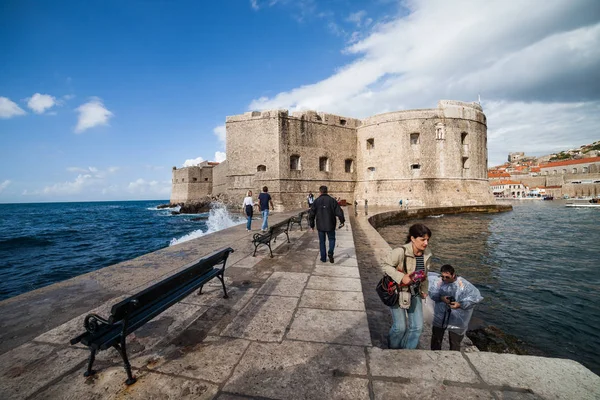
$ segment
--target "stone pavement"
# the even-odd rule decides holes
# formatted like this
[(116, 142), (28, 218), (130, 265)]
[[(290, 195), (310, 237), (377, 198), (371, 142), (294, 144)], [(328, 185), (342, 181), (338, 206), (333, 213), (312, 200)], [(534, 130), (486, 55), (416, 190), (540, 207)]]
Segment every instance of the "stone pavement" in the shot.
[[(90, 281), (102, 287), (108, 279), (117, 295), (83, 312), (73, 304), (80, 314), (47, 329), (32, 322), (36, 336), (24, 340), (5, 334), (14, 345), (0, 356), (0, 398), (5, 399), (243, 399), (439, 399), (597, 399), (600, 395), (600, 378), (578, 363), (568, 360), (490, 353), (384, 349), (381, 337), (385, 335), (386, 324), (373, 325), (378, 315), (382, 318), (386, 310), (368, 310), (374, 288), (363, 283), (365, 271), (375, 268), (381, 252), (389, 250), (364, 218), (353, 217), (338, 231), (334, 264), (319, 261), (317, 232), (293, 230), (288, 243), (280, 236), (271, 260), (265, 247), (259, 248), (258, 257), (251, 257), (253, 247), (243, 225), (148, 255), (105, 273), (81, 277), (77, 284)], [(231, 298), (223, 300), (219, 281), (215, 280), (206, 286), (203, 295), (192, 294), (128, 337), (128, 349), (137, 382), (128, 387), (123, 383), (126, 377), (119, 355), (113, 349), (98, 353), (95, 367), (98, 373), (89, 379), (82, 376), (89, 351), (83, 346), (70, 346), (67, 341), (82, 332), (82, 318), (90, 312), (106, 316), (112, 304), (173, 273), (192, 256), (200, 256), (229, 243), (235, 248), (225, 273)], [(0, 305), (0, 318), (17, 309), (13, 301)], [(33, 299), (39, 303), (42, 296), (36, 293), (17, 298), (20, 303)], [(276, 215), (269, 219), (274, 223), (290, 215)], [(372, 280), (381, 273), (377, 270), (369, 274)], [(419, 347), (427, 348), (425, 337)], [(136, 282), (126, 286), (124, 280)], [(50, 288), (44, 295), (52, 297)], [(379, 250), (366, 254), (370, 248)]]

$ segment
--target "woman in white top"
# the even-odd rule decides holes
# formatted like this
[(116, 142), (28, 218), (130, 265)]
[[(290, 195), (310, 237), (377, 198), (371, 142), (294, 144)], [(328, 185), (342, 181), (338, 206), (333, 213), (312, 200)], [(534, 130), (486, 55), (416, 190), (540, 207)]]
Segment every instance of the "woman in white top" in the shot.
[(252, 198), (252, 191), (248, 191), (246, 196), (243, 201), (243, 209), (244, 209), (247, 216), (247, 231), (251, 231), (251, 226), (253, 214), (254, 202)]

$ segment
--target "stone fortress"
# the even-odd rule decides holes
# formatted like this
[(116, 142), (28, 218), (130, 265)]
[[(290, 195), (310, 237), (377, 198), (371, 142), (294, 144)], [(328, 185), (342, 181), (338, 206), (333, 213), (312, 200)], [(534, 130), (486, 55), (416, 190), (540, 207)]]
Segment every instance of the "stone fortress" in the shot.
[(287, 110), (254, 111), (226, 118), (226, 161), (219, 163), (205, 162), (195, 167), (173, 168), (171, 204), (192, 202), (204, 196), (225, 193), (231, 198), (242, 200), (249, 189), (256, 198), (263, 186), (268, 186), (277, 211), (305, 208), (307, 192), (311, 191), (317, 195), (319, 186), (327, 184), (331, 195), (349, 201), (383, 206), (398, 205), (400, 199), (409, 200), (409, 206), (453, 206), (494, 204), (487, 177), (487, 129), (486, 118), (480, 104), (442, 100), (437, 108), (390, 112), (362, 119), (356, 119), (312, 111), (295, 112), (290, 115)]

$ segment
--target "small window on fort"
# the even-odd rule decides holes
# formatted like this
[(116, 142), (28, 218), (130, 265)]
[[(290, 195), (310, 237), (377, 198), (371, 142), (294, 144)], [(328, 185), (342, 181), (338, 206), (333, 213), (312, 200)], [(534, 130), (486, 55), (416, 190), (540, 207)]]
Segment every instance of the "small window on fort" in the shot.
[(468, 168), (468, 163), (467, 165), (468, 160), (468, 157), (463, 157), (462, 160), (462, 168), (464, 169)]
[(320, 157), (319, 160), (319, 170), (325, 172), (329, 172), (330, 169), (329, 160), (327, 157)]
[(301, 169), (300, 156), (296, 155), (292, 155), (291, 157), (290, 155), (290, 169), (293, 170), (299, 170)]
[(368, 167), (368, 171), (371, 172), (373, 172), (377, 169), (374, 167)]
[(583, 167), (582, 169), (582, 173), (588, 173), (588, 167)]
[(577, 168), (573, 168), (572, 171), (572, 173), (577, 173)]
[(208, 178), (204, 178), (205, 181), (208, 181)]
[(419, 144), (419, 133), (411, 133), (410, 136), (410, 143), (411, 145), (415, 145)]
[(367, 139), (366, 146), (367, 146), (367, 150), (373, 149), (374, 147), (374, 138), (369, 138), (371, 139)]
[(439, 140), (444, 140), (445, 138), (445, 128), (444, 124), (440, 123), (437, 123), (436, 126), (436, 139)]
[(184, 178), (182, 178), (182, 182), (184, 182)]
[(340, 119), (340, 125), (345, 126), (347, 121), (344, 119)]
[(315, 120), (318, 121), (322, 121), (322, 117), (320, 115), (316, 114), (315, 115)]
[(553, 175), (556, 175), (557, 174), (557, 170), (553, 170)]
[(266, 171), (266, 166), (264, 165), (258, 165), (257, 168), (257, 172), (262, 172)]
[(466, 144), (466, 139), (468, 134), (466, 132), (462, 132), (461, 135), (461, 144)]
[(421, 165), (419, 164), (411, 164), (411, 169), (414, 170), (419, 170), (421, 167)]
[(196, 182), (197, 181), (197, 177), (196, 179), (195, 177), (191, 179), (193, 179), (193, 182)]
[(346, 159), (345, 162), (345, 172), (348, 173), (352, 173), (354, 169), (353, 159)]
[(567, 170), (566, 169), (562, 169), (562, 174), (566, 174), (567, 172)]

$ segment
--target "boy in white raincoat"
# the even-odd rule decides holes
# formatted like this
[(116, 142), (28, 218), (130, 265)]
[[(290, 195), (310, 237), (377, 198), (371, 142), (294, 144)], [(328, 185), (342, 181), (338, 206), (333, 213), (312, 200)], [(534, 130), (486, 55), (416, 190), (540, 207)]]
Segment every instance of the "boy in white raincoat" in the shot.
[(436, 278), (430, 277), (429, 282), (429, 295), (431, 299), (435, 301), (431, 345), (431, 350), (441, 350), (441, 346), (445, 330), (448, 329), (449, 335), (450, 350), (459, 351), (461, 342), (466, 332), (473, 310), (474, 305), (480, 302), (483, 298), (480, 294), (479, 290), (465, 279), (456, 275), (454, 268), (451, 265), (447, 264), (442, 266), (440, 271), (441, 275)]

